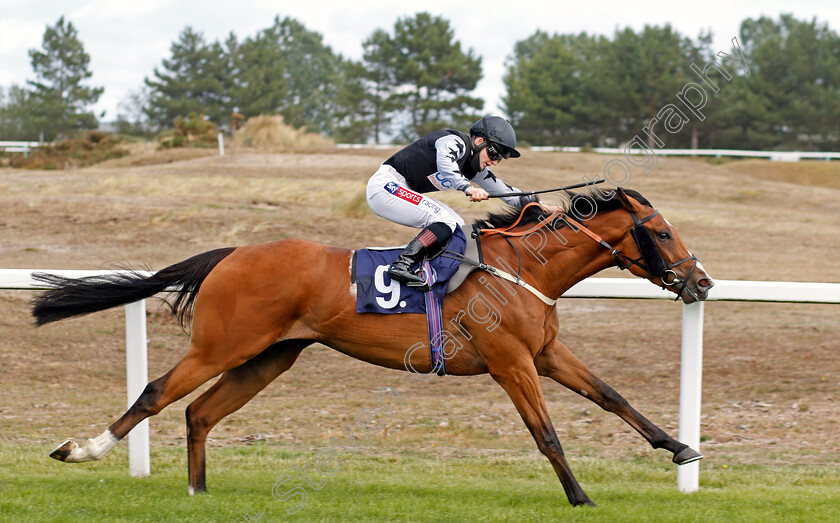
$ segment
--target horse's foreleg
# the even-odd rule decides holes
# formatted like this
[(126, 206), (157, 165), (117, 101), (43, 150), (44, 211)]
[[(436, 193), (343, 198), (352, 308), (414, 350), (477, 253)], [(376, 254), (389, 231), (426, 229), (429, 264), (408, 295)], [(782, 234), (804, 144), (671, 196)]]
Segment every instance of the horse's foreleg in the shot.
[(594, 374), (563, 344), (559, 340), (555, 340), (546, 346), (534, 361), (540, 375), (548, 377), (594, 402), (606, 411), (614, 413), (630, 425), (648, 441), (653, 448), (664, 448), (674, 454), (673, 462), (681, 465), (701, 459), (702, 455), (684, 444), (674, 439), (638, 412), (618, 393)]
[(549, 459), (562, 484), (568, 499), (572, 505), (594, 505), (578, 483), (568, 464), (548, 414), (540, 386), (537, 372), (530, 360), (525, 360), (518, 363), (511, 364), (499, 369), (490, 368), (490, 374), (507, 392), (536, 442), (540, 451)]
[(214, 385), (190, 404), (186, 410), (188, 457), (189, 493), (206, 491), (205, 470), (205, 444), (208, 433), (220, 420), (243, 406), (277, 377), (292, 366), (303, 349), (313, 342), (310, 340), (289, 340), (274, 344), (259, 355), (239, 366), (225, 372)]

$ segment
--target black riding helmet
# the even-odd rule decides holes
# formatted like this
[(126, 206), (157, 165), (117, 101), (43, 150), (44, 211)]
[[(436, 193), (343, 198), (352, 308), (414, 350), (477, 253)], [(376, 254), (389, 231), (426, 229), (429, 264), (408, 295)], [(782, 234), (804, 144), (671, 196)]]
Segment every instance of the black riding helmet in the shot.
[[(516, 145), (516, 137), (514, 129), (506, 119), (498, 116), (489, 116), (481, 119), (472, 125), (469, 132), (473, 136), (481, 136), (487, 141), (501, 147), (503, 151), (513, 158), (520, 157), (520, 153), (515, 149)], [(482, 148), (480, 147), (477, 152)]]

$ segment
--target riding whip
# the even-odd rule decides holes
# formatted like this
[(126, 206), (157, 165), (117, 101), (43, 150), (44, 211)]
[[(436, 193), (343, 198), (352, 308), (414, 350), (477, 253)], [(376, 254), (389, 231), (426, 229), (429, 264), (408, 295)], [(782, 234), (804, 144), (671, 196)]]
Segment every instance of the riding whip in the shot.
[(537, 194), (567, 190), (584, 187), (596, 184), (602, 183), (606, 180), (597, 180), (588, 182), (575, 184), (558, 188), (544, 190), (524, 192), (508, 193), (489, 195), (489, 198), (497, 198), (532, 195)]

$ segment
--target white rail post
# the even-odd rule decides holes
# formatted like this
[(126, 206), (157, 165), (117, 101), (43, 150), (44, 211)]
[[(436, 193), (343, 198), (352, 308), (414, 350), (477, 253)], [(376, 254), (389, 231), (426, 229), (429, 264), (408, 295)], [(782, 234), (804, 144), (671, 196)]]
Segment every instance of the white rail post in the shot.
[[(683, 304), (682, 338), (680, 384), (679, 440), (700, 452), (701, 383), (702, 379), (703, 317), (703, 302), (697, 302), (689, 305)], [(677, 467), (677, 486), (680, 491), (688, 493), (697, 491), (699, 487), (699, 461)]]
[(225, 154), (224, 149), (224, 138), (222, 132), (218, 132), (218, 138), (217, 136), (218, 141), (219, 153), (221, 157)]
[[(128, 409), (131, 407), (146, 387), (148, 381), (146, 311), (145, 300), (136, 302), (125, 305), (126, 325), (126, 361), (127, 397)], [(150, 475), (150, 460), (149, 421), (145, 419), (132, 429), (128, 435), (129, 457), (129, 472), (132, 477), (145, 477)]]

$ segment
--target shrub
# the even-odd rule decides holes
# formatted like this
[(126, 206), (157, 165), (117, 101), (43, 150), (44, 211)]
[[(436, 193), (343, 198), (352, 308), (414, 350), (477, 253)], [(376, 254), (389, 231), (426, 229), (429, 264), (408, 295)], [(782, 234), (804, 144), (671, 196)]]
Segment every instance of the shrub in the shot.
[(194, 113), (190, 113), (186, 119), (180, 116), (175, 119), (174, 124), (174, 128), (163, 132), (158, 139), (160, 148), (164, 149), (182, 147), (216, 147), (218, 138), (218, 127), (213, 123), (204, 119), (204, 115)]
[(319, 134), (306, 132), (305, 127), (298, 129), (286, 124), (282, 116), (278, 115), (261, 115), (248, 119), (242, 127), (233, 136), (234, 143), (239, 146), (259, 148), (293, 148), (297, 150), (310, 148), (331, 147), (335, 145), (333, 141)]
[(34, 150), (27, 156), (20, 154), (15, 154), (9, 162), (10, 166), (20, 168), (54, 170), (87, 166), (115, 158), (126, 156), (129, 152), (123, 147), (124, 143), (123, 138), (101, 131), (96, 130), (88, 132), (83, 138), (70, 139), (58, 142)]

